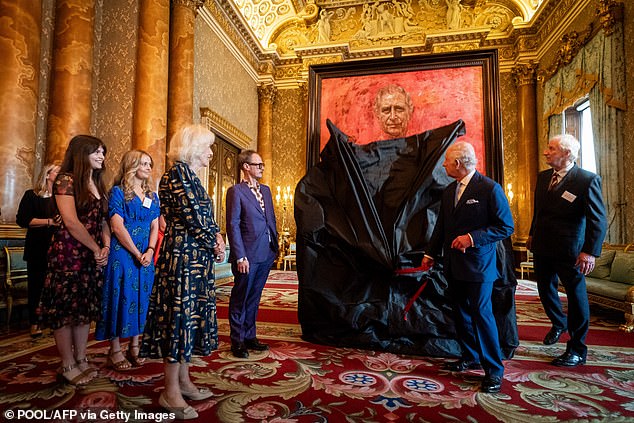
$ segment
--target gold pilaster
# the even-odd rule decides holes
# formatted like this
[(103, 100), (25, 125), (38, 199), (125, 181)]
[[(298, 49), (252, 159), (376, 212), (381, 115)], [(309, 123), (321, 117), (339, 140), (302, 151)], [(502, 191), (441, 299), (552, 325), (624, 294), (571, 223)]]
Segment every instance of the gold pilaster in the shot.
[(133, 117), (132, 148), (142, 149), (149, 153), (154, 161), (153, 177), (156, 183), (165, 170), (167, 118), (168, 73), (169, 63), (168, 59), (169, 49), (169, 0), (141, 0), (139, 8), (139, 42), (137, 54), (135, 97)]
[(273, 106), (277, 92), (276, 86), (271, 85), (263, 85), (258, 87), (259, 110), (258, 123), (258, 152), (267, 166), (265, 167), (262, 182), (267, 185), (272, 179), (273, 140), (272, 142), (273, 124), (272, 120), (273, 116)]
[(1, 112), (0, 127), (0, 195), (0, 222), (14, 222), (18, 206), (22, 193), (31, 186), (31, 175), (34, 169), (37, 108), (38, 104), (41, 2), (14, 2), (0, 1), (0, 14), (4, 23), (0, 27), (0, 49), (3, 53), (0, 77), (0, 108)]
[(517, 209), (517, 213), (515, 221), (515, 236), (518, 241), (525, 241), (529, 233), (533, 210), (533, 194), (538, 172), (538, 156), (537, 117), (536, 94), (537, 64), (532, 63), (514, 66), (513, 75), (517, 90), (518, 99), (517, 103), (518, 125), (518, 166), (515, 201)]
[(71, 136), (90, 132), (93, 61), (94, 0), (58, 0), (56, 5), (51, 92), (47, 134), (48, 140), (46, 156), (48, 162), (62, 160)]
[(193, 0), (172, 0), (172, 6), (170, 19), (169, 64), (167, 137), (168, 141), (177, 130), (183, 126), (192, 123), (193, 115), (194, 57), (194, 23), (197, 8), (203, 5), (203, 1)]

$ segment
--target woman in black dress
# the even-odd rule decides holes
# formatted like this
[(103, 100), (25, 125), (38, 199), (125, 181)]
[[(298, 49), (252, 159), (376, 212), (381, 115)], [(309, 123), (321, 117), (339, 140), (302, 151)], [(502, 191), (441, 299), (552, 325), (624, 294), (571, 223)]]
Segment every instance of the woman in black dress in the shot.
[(28, 291), (28, 304), (30, 328), (30, 333), (33, 338), (43, 335), (38, 323), (38, 317), (36, 311), (39, 303), (47, 268), (47, 252), (54, 232), (61, 222), (61, 218), (57, 212), (52, 195), (53, 183), (60, 169), (58, 164), (47, 164), (42, 169), (33, 189), (26, 190), (19, 205), (16, 221), (19, 226), (27, 229), (24, 251), (24, 259), (27, 263)]

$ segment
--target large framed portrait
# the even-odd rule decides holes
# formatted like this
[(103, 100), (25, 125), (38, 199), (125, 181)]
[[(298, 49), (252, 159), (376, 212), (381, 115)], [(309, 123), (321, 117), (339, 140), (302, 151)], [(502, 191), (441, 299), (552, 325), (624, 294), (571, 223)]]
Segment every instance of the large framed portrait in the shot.
[(309, 75), (309, 106), (307, 162), (308, 169), (319, 161), (319, 154), (330, 137), (326, 124), (327, 119), (331, 121), (354, 142), (360, 144), (412, 135), (443, 126), (461, 119), (465, 122), (466, 134), (459, 139), (472, 143), (479, 159), (478, 171), (501, 182), (503, 173), (502, 160), (502, 137), (497, 50), (480, 50), (471, 52), (450, 53), (310, 66)]

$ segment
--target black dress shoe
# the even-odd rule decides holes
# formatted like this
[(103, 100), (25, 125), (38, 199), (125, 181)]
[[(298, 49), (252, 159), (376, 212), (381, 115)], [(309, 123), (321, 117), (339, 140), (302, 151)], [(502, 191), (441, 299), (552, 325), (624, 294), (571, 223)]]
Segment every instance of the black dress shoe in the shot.
[(543, 344), (548, 345), (552, 345), (558, 342), (558, 341), (560, 337), (566, 330), (567, 329), (561, 329), (553, 327), (549, 330), (549, 331), (544, 338), (543, 343)]
[(253, 338), (255, 339), (245, 340), (244, 344), (245, 344), (246, 348), (257, 351), (265, 351), (269, 349), (269, 345), (260, 342), (257, 338)]
[(481, 385), (482, 391), (486, 393), (496, 393), (500, 392), (502, 383), (502, 378), (495, 376), (485, 376)]
[(249, 357), (249, 353), (245, 345), (246, 344), (233, 344), (231, 348), (232, 354), (237, 358), (241, 358), (245, 359)]
[(556, 366), (567, 367), (574, 367), (586, 363), (586, 358), (575, 354), (570, 352), (565, 352), (564, 354), (558, 357), (552, 361), (552, 364)]
[(444, 369), (454, 372), (462, 372), (468, 370), (477, 370), (482, 368), (480, 363), (474, 361), (461, 360), (445, 364)]

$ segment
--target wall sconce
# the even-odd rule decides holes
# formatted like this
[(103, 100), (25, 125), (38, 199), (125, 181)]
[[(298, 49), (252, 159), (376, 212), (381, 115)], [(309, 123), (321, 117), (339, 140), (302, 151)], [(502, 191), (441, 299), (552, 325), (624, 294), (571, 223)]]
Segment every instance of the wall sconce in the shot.
[(285, 189), (278, 185), (277, 188), (277, 193), (275, 196), (276, 205), (282, 208), (282, 224), (281, 226), (282, 230), (279, 234), (279, 238), (278, 242), (279, 246), (278, 269), (281, 269), (284, 255), (288, 254), (288, 250), (290, 246), (290, 229), (287, 225), (287, 214), (289, 206), (292, 206), (293, 202), (293, 195), (291, 191), (291, 187), (286, 185)]
[(509, 200), (509, 203), (511, 203), (513, 202), (514, 194), (512, 190), (512, 183), (508, 183), (507, 186), (507, 196)]

